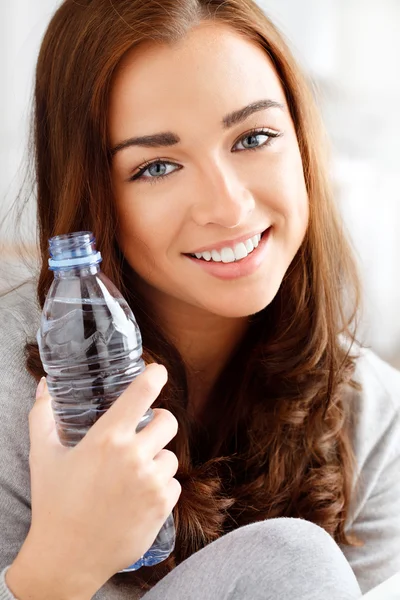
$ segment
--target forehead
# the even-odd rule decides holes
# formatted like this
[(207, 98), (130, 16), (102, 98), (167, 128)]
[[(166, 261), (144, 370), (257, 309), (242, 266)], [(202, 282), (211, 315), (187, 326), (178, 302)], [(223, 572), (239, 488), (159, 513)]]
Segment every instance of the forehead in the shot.
[(284, 92), (271, 60), (263, 49), (226, 25), (213, 23), (202, 23), (176, 44), (145, 44), (129, 52), (124, 58), (115, 77), (111, 91), (109, 120), (111, 137), (118, 136), (120, 127), (133, 126), (140, 131), (143, 127), (164, 128), (167, 122), (171, 127), (174, 121), (180, 124), (218, 116), (218, 122), (223, 115), (263, 98), (268, 98), (285, 104)]

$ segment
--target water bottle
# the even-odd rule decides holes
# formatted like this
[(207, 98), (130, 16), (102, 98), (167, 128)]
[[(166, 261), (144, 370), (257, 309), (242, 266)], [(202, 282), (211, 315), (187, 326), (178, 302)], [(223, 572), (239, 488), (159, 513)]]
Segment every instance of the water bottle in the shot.
[[(57, 431), (61, 444), (74, 447), (128, 386), (145, 368), (142, 356), (142, 340), (140, 331), (132, 311), (119, 291), (100, 270), (101, 253), (96, 250), (95, 238), (91, 232), (83, 231), (54, 237), (49, 240), (50, 259), (49, 268), (54, 272), (54, 278), (46, 298), (37, 335), (39, 350), (52, 400)], [(175, 541), (174, 519), (171, 513), (164, 524), (151, 548), (135, 563), (119, 572), (135, 571), (143, 566), (152, 566), (166, 559), (174, 549)], [(149, 408), (136, 428), (137, 433), (153, 419), (154, 412)]]

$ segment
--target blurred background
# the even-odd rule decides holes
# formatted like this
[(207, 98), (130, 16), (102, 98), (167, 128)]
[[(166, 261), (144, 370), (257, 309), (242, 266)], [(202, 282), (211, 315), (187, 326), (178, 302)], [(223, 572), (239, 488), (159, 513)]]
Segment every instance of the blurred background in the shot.
[[(331, 138), (333, 151), (333, 176), (337, 193), (337, 200), (351, 235), (363, 277), (365, 305), (361, 333), (362, 340), (392, 364), (400, 367), (400, 276), (397, 266), (400, 256), (400, 237), (397, 233), (400, 222), (400, 80), (399, 76), (400, 48), (400, 0), (266, 0), (259, 0), (259, 4), (281, 29), (300, 62), (313, 80), (318, 100)], [(34, 68), (40, 42), (47, 24), (60, 2), (55, 0), (15, 0), (0, 3), (0, 76), (3, 92), (0, 96), (0, 224), (0, 294), (30, 274), (17, 255), (20, 246), (15, 227), (15, 212), (12, 207), (26, 173), (30, 109)], [(32, 192), (22, 218), (22, 239), (26, 243), (31, 260), (31, 268), (35, 269), (35, 201)]]

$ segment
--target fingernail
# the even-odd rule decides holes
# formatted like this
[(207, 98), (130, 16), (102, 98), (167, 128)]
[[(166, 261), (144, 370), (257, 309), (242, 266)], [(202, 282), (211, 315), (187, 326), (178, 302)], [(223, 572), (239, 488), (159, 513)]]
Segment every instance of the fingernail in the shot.
[(46, 382), (46, 378), (43, 376), (40, 380), (40, 381), (37, 387), (36, 394), (36, 399), (38, 399), (43, 393), (45, 388)]

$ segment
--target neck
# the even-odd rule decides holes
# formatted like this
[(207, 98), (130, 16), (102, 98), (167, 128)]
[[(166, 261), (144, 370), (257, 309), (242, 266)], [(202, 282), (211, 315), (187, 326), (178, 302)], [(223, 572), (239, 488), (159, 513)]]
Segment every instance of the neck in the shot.
[(194, 415), (201, 413), (207, 401), (212, 388), (245, 334), (248, 326), (247, 319), (226, 319), (213, 315), (208, 315), (201, 319), (188, 319), (184, 322), (180, 321), (179, 328), (174, 326), (174, 342), (186, 364), (189, 390), (189, 412)]
[(201, 413), (207, 402), (209, 394), (222, 371), (229, 361), (250, 326), (248, 317), (238, 318), (229, 318), (218, 315), (212, 314), (198, 307), (192, 306), (177, 300), (169, 301), (164, 298), (158, 300), (152, 296), (151, 301), (155, 313), (160, 321), (167, 336), (175, 346), (181, 355), (186, 366), (189, 393), (188, 404), (189, 414), (198, 417)]

